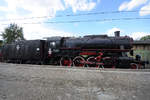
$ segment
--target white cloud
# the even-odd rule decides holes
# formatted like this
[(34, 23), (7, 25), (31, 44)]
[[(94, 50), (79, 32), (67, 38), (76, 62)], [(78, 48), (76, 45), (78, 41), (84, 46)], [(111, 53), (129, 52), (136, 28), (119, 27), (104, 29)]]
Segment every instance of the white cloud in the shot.
[(105, 33), (109, 36), (114, 36), (114, 32), (117, 31), (123, 32), (121, 29), (117, 28), (114, 28), (110, 29)]
[(150, 13), (150, 1), (149, 3), (141, 8), (139, 13), (140, 13), (141, 16), (149, 15)]
[(124, 2), (120, 5), (119, 10), (120, 11), (121, 11), (127, 8), (128, 2)]
[(142, 32), (133, 32), (133, 34), (132, 32), (130, 36), (135, 40), (138, 40), (142, 37), (148, 35), (150, 35), (150, 33)]
[(63, 4), (62, 4), (61, 0), (35, 0), (37, 1), (33, 0), (4, 0), (7, 2), (8, 6), (4, 7), (0, 7), (1, 8), (0, 10), (3, 10), (4, 12), (4, 9), (7, 9), (7, 13), (12, 14), (16, 14), (21, 16), (17, 10), (22, 9), (25, 11), (29, 11), (31, 13), (26, 14), (25, 18), (28, 14), (28, 16), (42, 16), (55, 15), (57, 11), (63, 11), (65, 9)]
[[(94, 8), (96, 4), (96, 3), (91, 0), (87, 1), (89, 0), (64, 0), (66, 7), (71, 7), (73, 11), (73, 12), (80, 11), (88, 11)], [(99, 2), (99, 1), (100, 0), (96, 1)]]
[[(25, 38), (30, 39), (34, 39), (38, 38), (38, 39), (43, 37), (59, 35), (60, 36), (68, 36), (72, 35), (72, 34), (68, 32), (64, 32), (63, 30), (52, 29), (51, 27), (46, 27), (42, 24), (38, 25), (40, 24), (35, 25), (35, 24), (27, 24), (22, 25), (21, 23), (27, 23), (42, 22), (48, 20), (48, 19), (37, 19), (19, 20), (14, 20), (14, 19), (31, 17), (50, 16), (54, 16), (50, 18), (49, 19), (54, 18), (57, 12), (59, 11), (63, 11), (71, 7), (74, 13), (78, 11), (88, 11), (92, 9), (97, 5), (95, 4), (101, 1), (99, 0), (93, 2), (93, 0), (5, 0), (7, 4), (6, 6), (0, 6), (0, 11), (5, 12), (3, 16), (0, 16), (0, 19), (11, 19), (13, 20), (5, 21), (1, 21), (1, 24), (6, 24), (15, 23), (22, 26), (24, 29)], [(1, 30), (4, 30), (3, 26)], [(23, 13), (25, 14), (22, 14)]]
[(124, 2), (120, 5), (119, 10), (119, 11), (126, 10), (128, 11), (133, 9), (141, 5), (145, 4), (148, 0), (132, 0), (128, 2)]
[(6, 7), (0, 6), (0, 11), (7, 12), (8, 12), (8, 8), (7, 10)]
[[(150, 33), (142, 32), (134, 32), (129, 35), (129, 36), (133, 38), (134, 40), (138, 40), (142, 37), (148, 35), (150, 35)], [(110, 30), (106, 31), (105, 35), (106, 34), (109, 36), (114, 36), (114, 32), (116, 31), (120, 31), (120, 33), (121, 33), (125, 32), (124, 31), (118, 28), (111, 28), (113, 29), (108, 29)], [(120, 35), (121, 35), (122, 34), (120, 34)]]
[(56, 30), (51, 28), (47, 28), (40, 24), (33, 24), (35, 25), (31, 24), (27, 24), (29, 25), (23, 25), (24, 29), (24, 37), (28, 39), (41, 39), (46, 37), (57, 36), (65, 36), (63, 37), (69, 36), (73, 36), (73, 34), (68, 32), (65, 32), (61, 30)]
[[(61, 36), (65, 37), (70, 36), (74, 36), (74, 34), (69, 32), (61, 31), (63, 30), (58, 30), (50, 28), (48, 28), (41, 24), (17, 24), (21, 27), (23, 27), (24, 33), (24, 35), (25, 39), (29, 40), (38, 39), (42, 39), (46, 37), (57, 36)], [(7, 26), (0, 25), (0, 34), (2, 34), (2, 33)], [(0, 37), (0, 41), (2, 39), (1, 35)]]
[(80, 11), (88, 11), (92, 9), (97, 5), (95, 4), (100, 2), (100, 0), (96, 0), (95, 2), (92, 0), (35, 0), (37, 1), (33, 0), (4, 0), (7, 2), (7, 6), (3, 7), (5, 6), (0, 6), (0, 11), (4, 11), (8, 13), (14, 14), (15, 13), (19, 15), (18, 11), (17, 10), (22, 8), (23, 9), (27, 11), (29, 11), (31, 12), (26, 15), (31, 16), (49, 16), (47, 15), (53, 16), (55, 15), (57, 11), (63, 11), (69, 7), (71, 7), (73, 11), (73, 12)]

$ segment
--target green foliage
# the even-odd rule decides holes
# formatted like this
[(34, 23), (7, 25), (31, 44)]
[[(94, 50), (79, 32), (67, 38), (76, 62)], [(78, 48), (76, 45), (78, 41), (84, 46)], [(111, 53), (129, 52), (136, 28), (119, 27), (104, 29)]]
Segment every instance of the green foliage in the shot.
[(150, 40), (150, 35), (148, 35), (143, 37), (139, 40)]
[(0, 48), (2, 45), (3, 41), (0, 40)]
[(23, 33), (23, 28), (18, 26), (17, 24), (11, 24), (6, 28), (5, 28), (4, 32), (2, 34), (2, 38), (4, 39), (4, 43), (11, 43), (16, 41), (23, 40), (25, 39)]

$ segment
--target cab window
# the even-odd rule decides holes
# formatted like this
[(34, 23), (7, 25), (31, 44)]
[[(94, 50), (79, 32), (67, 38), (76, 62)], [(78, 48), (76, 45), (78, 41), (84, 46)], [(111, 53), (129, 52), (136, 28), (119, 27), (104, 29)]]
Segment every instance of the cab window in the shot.
[(51, 46), (52, 48), (56, 47), (56, 42), (50, 42), (49, 46), (50, 44), (50, 48)]

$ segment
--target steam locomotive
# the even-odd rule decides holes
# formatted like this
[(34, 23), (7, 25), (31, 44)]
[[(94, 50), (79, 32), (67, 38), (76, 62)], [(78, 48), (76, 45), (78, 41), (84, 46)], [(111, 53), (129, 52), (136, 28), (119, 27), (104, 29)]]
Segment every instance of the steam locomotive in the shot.
[(133, 57), (133, 52), (132, 47), (133, 39), (127, 36), (120, 36), (120, 32), (116, 30), (115, 35), (116, 36), (109, 37), (106, 35), (90, 35), (82, 37), (52, 37), (46, 39), (48, 40), (30, 40), (18, 41), (14, 43), (10, 44), (5, 44), (2, 48), (1, 52), (2, 56), (4, 62), (18, 63), (41, 64), (48, 64), (66, 66), (71, 67), (69, 66), (86, 67), (90, 67), (111, 68), (135, 68), (133, 69), (142, 68), (145, 64), (145, 62), (140, 60), (140, 56), (137, 55), (135, 59), (131, 57), (128, 57), (127, 53), (130, 53)]

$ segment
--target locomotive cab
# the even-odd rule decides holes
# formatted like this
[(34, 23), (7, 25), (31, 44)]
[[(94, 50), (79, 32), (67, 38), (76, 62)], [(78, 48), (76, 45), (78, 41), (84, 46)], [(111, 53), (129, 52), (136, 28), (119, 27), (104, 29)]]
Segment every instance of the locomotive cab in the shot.
[(59, 50), (61, 46), (61, 43), (62, 37), (49, 37), (51, 38), (47, 38), (45, 46), (45, 53), (46, 63), (52, 64), (56, 64), (59, 62), (55, 62), (59, 59), (59, 51), (61, 50)]
[(52, 38), (48, 38), (47, 41), (46, 47), (48, 51), (48, 54), (51, 55), (56, 53), (59, 52), (59, 48), (61, 47), (61, 43), (62, 37), (50, 37)]

